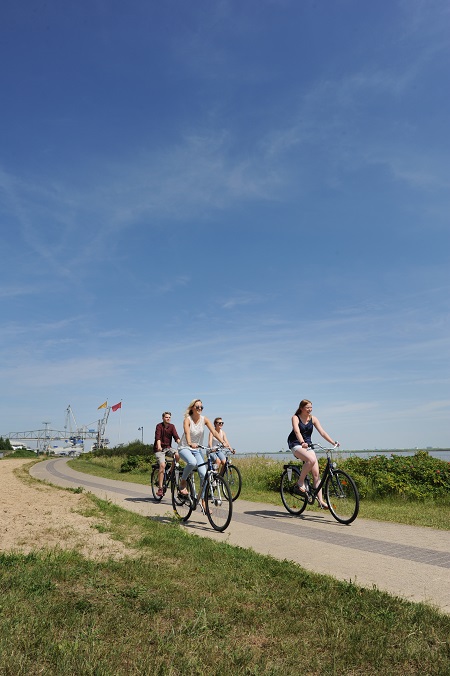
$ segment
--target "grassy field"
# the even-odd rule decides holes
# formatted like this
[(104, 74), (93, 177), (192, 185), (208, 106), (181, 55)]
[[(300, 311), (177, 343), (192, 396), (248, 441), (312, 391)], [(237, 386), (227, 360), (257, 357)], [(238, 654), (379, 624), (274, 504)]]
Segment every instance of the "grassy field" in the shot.
[[(365, 499), (361, 501), (359, 517), (434, 528), (445, 530), (450, 530), (450, 500), (446, 505), (441, 502), (427, 501), (412, 501), (393, 498), (381, 500)], [(243, 477), (243, 486), (240, 499), (263, 502), (272, 504), (281, 505), (281, 499), (278, 491), (267, 489), (267, 475), (273, 479), (281, 474), (283, 462), (261, 457), (255, 458), (246, 457), (237, 459), (236, 463), (241, 470)], [(99, 457), (86, 460), (82, 457), (68, 463), (78, 471), (113, 479), (149, 485), (149, 469), (139, 469), (123, 473), (119, 471), (123, 461), (122, 457)]]
[(269, 676), (305, 673), (309, 676), (342, 675), (450, 674), (450, 618), (425, 605), (406, 602), (374, 589), (361, 589), (355, 585), (310, 573), (291, 563), (186, 533), (173, 518), (165, 525), (92, 497), (92, 508), (85, 513), (98, 518), (105, 528), (135, 551), (135, 555), (123, 561), (91, 562), (76, 554), (55, 551), (26, 555), (0, 555), (0, 674), (10, 676), (42, 674), (62, 675), (73, 674), (98, 676), (137, 675), (183, 676), (211, 674)]
[[(263, 676), (288, 676), (302, 672), (312, 676), (342, 674), (346, 676), (450, 674), (450, 617), (424, 604), (411, 603), (379, 591), (308, 572), (297, 565), (187, 533), (169, 510), (164, 525), (89, 495), (91, 506), (84, 514), (98, 520), (98, 528), (124, 543), (135, 553), (122, 561), (91, 561), (74, 552), (51, 550), (28, 554), (0, 554), (0, 676), (15, 676), (40, 674), (98, 676), (146, 675), (171, 676), (202, 676), (208, 674)], [(362, 502), (361, 516), (446, 528), (439, 506), (380, 500), (379, 504)], [(266, 489), (268, 471), (275, 476), (283, 464), (272, 461), (238, 460), (244, 477), (243, 499), (280, 503), (279, 495)], [(69, 463), (79, 471), (149, 485), (149, 472), (120, 473), (121, 458), (97, 459), (91, 463), (82, 458)]]

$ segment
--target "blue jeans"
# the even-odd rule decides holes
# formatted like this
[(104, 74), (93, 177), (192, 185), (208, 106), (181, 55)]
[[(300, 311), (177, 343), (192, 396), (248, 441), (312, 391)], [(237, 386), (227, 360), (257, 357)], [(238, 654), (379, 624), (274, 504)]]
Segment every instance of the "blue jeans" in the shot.
[[(183, 471), (182, 475), (182, 479), (186, 480), (195, 468), (205, 462), (205, 461), (201, 452), (199, 449), (192, 449), (188, 447), (182, 447), (178, 449), (178, 451), (180, 456), (183, 461), (186, 462), (186, 466)], [(206, 465), (198, 468), (199, 477), (201, 482), (202, 482), (206, 474)]]
[(220, 450), (218, 451), (212, 452), (210, 455), (210, 456), (214, 463), (218, 457), (221, 461), (225, 461), (226, 460), (226, 456), (224, 452)]

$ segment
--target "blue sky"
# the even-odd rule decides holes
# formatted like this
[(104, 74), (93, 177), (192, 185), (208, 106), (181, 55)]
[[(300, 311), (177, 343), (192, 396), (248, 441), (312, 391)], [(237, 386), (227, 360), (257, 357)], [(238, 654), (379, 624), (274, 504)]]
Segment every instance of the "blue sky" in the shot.
[(110, 415), (107, 432), (113, 443), (140, 438), (140, 425), (148, 443), (163, 410), (169, 409), (180, 432), (185, 405), (196, 396), (203, 400), (207, 417), (223, 416), (230, 441), (240, 451), (277, 451), (285, 447), (292, 414), (303, 397), (313, 400), (314, 412), (326, 430), (347, 449), (449, 446), (450, 375), (449, 268), (450, 159), (449, 6), (447, 0), (321, 0), (209, 0), (20, 2), (5, 1), (0, 8), (1, 107), (0, 218), (2, 237), (0, 355), (0, 434), (40, 428), (45, 420), (61, 430), (69, 403), (80, 425), (97, 420), (99, 404), (123, 402), (121, 411)]

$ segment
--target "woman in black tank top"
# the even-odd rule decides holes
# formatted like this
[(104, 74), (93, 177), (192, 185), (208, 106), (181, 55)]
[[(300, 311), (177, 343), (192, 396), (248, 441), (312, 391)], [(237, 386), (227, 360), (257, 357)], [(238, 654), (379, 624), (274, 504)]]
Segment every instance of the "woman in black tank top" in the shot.
[[(294, 456), (303, 461), (303, 465), (298, 483), (294, 490), (300, 494), (305, 494), (305, 488), (304, 481), (310, 471), (312, 475), (314, 488), (320, 483), (320, 475), (318, 461), (314, 450), (309, 447), (313, 430), (315, 427), (323, 438), (331, 444), (339, 446), (338, 442), (333, 441), (326, 431), (322, 428), (318, 419), (312, 415), (312, 403), (305, 399), (300, 402), (298, 409), (292, 417), (292, 430), (288, 437), (288, 444)], [(320, 491), (317, 495), (322, 508), (327, 508)]]

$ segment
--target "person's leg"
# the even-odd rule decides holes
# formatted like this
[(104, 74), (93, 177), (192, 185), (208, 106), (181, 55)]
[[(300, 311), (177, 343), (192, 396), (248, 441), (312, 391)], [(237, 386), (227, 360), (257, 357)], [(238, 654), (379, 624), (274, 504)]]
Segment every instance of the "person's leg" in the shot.
[(180, 482), (180, 492), (183, 494), (187, 494), (186, 484), (186, 480), (198, 464), (195, 456), (193, 450), (187, 447), (182, 447), (184, 448), (180, 448), (178, 452), (180, 457), (186, 464), (181, 477)]
[[(295, 457), (303, 461), (303, 465), (297, 485), (300, 491), (305, 491), (304, 481), (308, 473), (311, 472), (313, 481), (314, 488), (317, 488), (320, 482), (320, 471), (316, 453), (311, 449), (304, 449), (301, 447), (296, 447), (291, 449)], [(322, 507), (327, 507), (323, 500), (322, 492), (321, 490), (317, 493), (317, 497)]]
[[(203, 455), (199, 449), (194, 449), (193, 448), (192, 453), (195, 459), (197, 467), (198, 467), (198, 472), (200, 480), (200, 484), (202, 482), (206, 474), (206, 465), (202, 464), (205, 462)], [(204, 466), (198, 466), (200, 465)]]
[(304, 486), (305, 479), (309, 472), (312, 471), (315, 462), (317, 463), (316, 455), (313, 450), (304, 448), (300, 446), (297, 446), (291, 449), (295, 457), (302, 460), (303, 464), (298, 482), (298, 486), (301, 491), (305, 491), (305, 484)]
[(165, 455), (164, 451), (156, 451), (155, 455), (159, 464), (158, 481), (158, 493), (163, 490), (163, 483), (165, 467)]
[(217, 451), (217, 460), (218, 468), (217, 470), (222, 476), (224, 471), (226, 463), (226, 456), (224, 452), (222, 451)]
[[(320, 471), (318, 461), (316, 456), (311, 472), (313, 479), (313, 483), (315, 489), (320, 484)], [(324, 502), (322, 494), (322, 489), (317, 493), (317, 497), (322, 507), (327, 507), (326, 503)]]
[[(205, 461), (200, 449), (193, 449), (192, 452), (196, 460), (198, 471), (200, 484), (201, 486), (203, 482), (206, 474), (206, 465), (204, 465)], [(206, 508), (204, 498), (205, 490), (206, 486), (204, 486), (201, 495), (202, 504), (204, 511)]]

